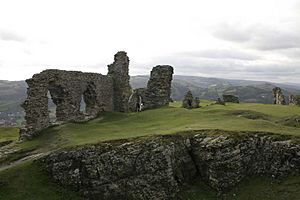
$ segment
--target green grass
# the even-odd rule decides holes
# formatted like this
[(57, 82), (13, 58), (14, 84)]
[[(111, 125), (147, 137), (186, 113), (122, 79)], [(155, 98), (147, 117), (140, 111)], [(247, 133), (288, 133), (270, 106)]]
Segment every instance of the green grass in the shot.
[[(259, 131), (270, 132), (289, 135), (300, 136), (299, 127), (289, 126), (283, 122), (300, 115), (300, 107), (243, 103), (239, 104), (215, 105), (211, 105), (211, 101), (201, 101), (201, 108), (189, 110), (181, 108), (181, 102), (174, 102), (168, 107), (146, 111), (139, 113), (117, 113), (111, 112), (105, 113), (98, 118), (85, 123), (69, 123), (58, 126), (51, 127), (41, 132), (40, 136), (30, 141), (18, 142), (13, 143), (14, 147), (20, 150), (6, 159), (12, 161), (19, 157), (24, 152), (44, 153), (66, 147), (124, 138), (130, 138), (140, 136), (160, 134), (169, 134), (191, 130), (208, 129), (221, 129), (231, 131)], [(15, 167), (0, 173), (0, 180), (9, 180), (4, 190), (0, 184), (0, 194), (5, 197), (13, 197), (8, 199), (26, 199), (26, 195), (25, 190), (19, 194), (14, 194), (14, 190), (21, 185), (31, 191), (37, 191), (35, 195), (31, 193), (31, 199), (45, 199), (41, 191), (46, 190), (45, 194), (55, 193), (57, 188), (46, 180), (40, 172), (35, 173), (29, 170), (37, 169), (30, 163), (26, 165)], [(261, 190), (263, 195), (263, 185), (269, 186), (269, 179), (253, 179), (258, 182), (242, 183), (240, 192), (236, 190), (234, 198), (238, 199), (247, 199), (244, 195), (243, 191)], [(202, 184), (200, 192), (196, 185), (188, 190), (186, 199), (212, 199), (216, 198), (216, 194), (209, 188)], [(0, 129), (0, 141), (15, 140), (18, 138), (18, 130), (13, 128), (9, 129)], [(282, 188), (285, 192), (289, 188), (288, 183), (294, 179), (288, 179), (287, 182), (281, 183), (275, 188)], [(51, 199), (64, 199), (64, 193), (59, 193)], [(27, 177), (31, 172), (32, 186), (27, 181)], [(292, 188), (299, 189), (298, 178)], [(39, 188), (38, 182), (45, 180), (40, 184), (43, 188)]]
[(14, 141), (18, 139), (19, 135), (19, 129), (17, 128), (5, 128), (0, 127), (0, 143), (6, 141), (10, 141), (10, 140)]
[(300, 176), (296, 176), (292, 177), (288, 177), (281, 179), (274, 179), (266, 177), (249, 177), (244, 180), (236, 187), (219, 198), (215, 191), (210, 188), (204, 184), (200, 180), (191, 186), (187, 186), (181, 191), (179, 195), (182, 199), (187, 200), (214, 200), (218, 199), (237, 200), (296, 200), (300, 199)]
[[(292, 135), (300, 135), (299, 128), (285, 125), (286, 120), (300, 114), (300, 107), (275, 105), (257, 104), (245, 103), (237, 104), (229, 103), (225, 106), (219, 105), (211, 105), (212, 102), (203, 100), (201, 103), (201, 108), (189, 110), (181, 107), (181, 102), (174, 102), (168, 107), (146, 111), (139, 113), (117, 113), (111, 112), (105, 113), (98, 118), (85, 123), (69, 123), (58, 126), (51, 127), (43, 131), (40, 136), (33, 140), (15, 144), (16, 148), (22, 149), (24, 152), (34, 150), (38, 153), (42, 152), (46, 152), (69, 146), (79, 145), (117, 139), (159, 134), (170, 134), (184, 131), (202, 129), (220, 129), (232, 131), (261, 131)], [(0, 141), (15, 139), (18, 137), (17, 129), (0, 129)]]
[(57, 200), (77, 200), (81, 199), (78, 194), (69, 190), (63, 188), (51, 182), (49, 178), (35, 165), (31, 162), (27, 162), (11, 169), (0, 172), (0, 199), (3, 200)]

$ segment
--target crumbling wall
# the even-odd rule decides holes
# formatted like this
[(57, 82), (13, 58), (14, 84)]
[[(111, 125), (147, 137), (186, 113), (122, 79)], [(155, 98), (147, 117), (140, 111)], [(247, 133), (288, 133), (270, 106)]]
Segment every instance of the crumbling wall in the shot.
[(127, 112), (128, 110), (128, 101), (131, 94), (131, 87), (129, 82), (130, 78), (129, 73), (129, 59), (126, 52), (122, 51), (121, 51), (114, 55), (114, 61), (112, 64), (108, 65), (108, 76), (112, 77), (113, 81), (113, 88), (114, 92), (113, 96), (114, 110), (116, 111), (123, 112)]
[(171, 84), (173, 77), (173, 67), (172, 67), (168, 65), (159, 65), (155, 67), (154, 66), (150, 74), (150, 78), (147, 84), (147, 88), (140, 88), (133, 90), (132, 94), (129, 99), (128, 103), (130, 111), (137, 111), (137, 107), (140, 106), (142, 110), (156, 108), (163, 106), (168, 105), (171, 99)]
[(199, 107), (200, 101), (198, 97), (196, 97), (194, 98), (191, 91), (188, 91), (186, 94), (182, 103), (182, 107), (185, 108), (189, 109), (194, 108), (199, 108), (200, 106)]
[(151, 108), (155, 108), (163, 106), (168, 105), (170, 101), (171, 89), (171, 84), (174, 72), (172, 67), (168, 65), (158, 65), (152, 69), (150, 76), (150, 78), (147, 84), (147, 90), (145, 96), (145, 109)]
[(289, 105), (295, 105), (300, 106), (300, 95), (295, 95), (291, 94), (289, 97)]
[(25, 110), (26, 116), (25, 114), (26, 125), (20, 132), (20, 138), (30, 138), (37, 134), (41, 130), (48, 127), (50, 124), (48, 106), (48, 100), (47, 93), (50, 92), (53, 102), (56, 106), (56, 115), (57, 121), (65, 122), (75, 120), (83, 120), (84, 116), (80, 109), (81, 99), (83, 98), (86, 104), (86, 115), (93, 117), (97, 116), (100, 112), (105, 110), (109, 111), (113, 110), (112, 97), (113, 99), (113, 83), (111, 78), (95, 73), (85, 73), (73, 71), (55, 70), (46, 70), (38, 74), (35, 74), (31, 79), (27, 79), (26, 81), (28, 85), (27, 98), (22, 106)]
[(228, 95), (224, 94), (223, 96), (223, 100), (224, 102), (239, 103), (239, 98), (236, 96), (232, 95)]
[[(26, 116), (25, 114), (26, 126), (20, 130), (20, 138), (30, 138), (38, 134), (38, 132), (45, 128), (49, 127), (50, 123), (48, 107), (48, 99), (47, 95), (49, 91), (53, 102), (56, 106), (56, 119), (61, 122), (74, 121), (79, 121), (84, 120), (86, 115), (89, 119), (95, 117), (102, 111), (115, 111), (124, 112), (128, 111), (128, 100), (131, 93), (131, 88), (129, 84), (129, 59), (126, 52), (121, 51), (114, 55), (114, 63), (108, 66), (108, 74), (107, 76), (95, 73), (85, 73), (77, 71), (51, 70), (46, 70), (38, 74), (36, 74), (30, 79), (26, 80), (28, 86), (27, 93), (28, 97), (22, 105), (25, 110)], [(86, 105), (85, 113), (80, 112), (80, 107), (82, 98)]]
[(140, 88), (133, 90), (128, 102), (130, 112), (139, 112), (143, 110), (145, 102), (144, 102), (146, 90), (146, 88)]
[(277, 87), (276, 87), (271, 91), (273, 91), (274, 103), (275, 104), (285, 105), (286, 103), (285, 98), (282, 92), (281, 88)]

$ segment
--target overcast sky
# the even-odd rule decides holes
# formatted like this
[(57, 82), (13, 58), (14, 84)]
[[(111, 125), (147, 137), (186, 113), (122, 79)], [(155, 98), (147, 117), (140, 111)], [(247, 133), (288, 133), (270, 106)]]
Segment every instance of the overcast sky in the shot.
[(0, 0), (0, 80), (20, 80), (29, 78), (34, 74), (46, 69), (58, 69), (77, 70), (89, 72), (107, 73), (107, 65), (113, 61), (113, 55), (118, 51), (122, 50), (127, 51), (130, 61), (130, 75), (148, 74), (152, 67), (159, 64), (169, 64), (174, 66), (176, 75), (195, 75), (199, 76), (272, 81), (277, 82), (291, 82), (300, 83), (300, 0), (153, 0), (84, 0), (80, 1), (72, 0)]

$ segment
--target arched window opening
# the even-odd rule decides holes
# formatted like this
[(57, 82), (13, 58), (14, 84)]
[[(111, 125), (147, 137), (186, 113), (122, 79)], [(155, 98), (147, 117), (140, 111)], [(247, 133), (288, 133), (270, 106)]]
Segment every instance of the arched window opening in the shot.
[(55, 123), (57, 121), (56, 114), (56, 106), (51, 95), (50, 91), (47, 92), (48, 103), (48, 107), (49, 117), (50, 123)]

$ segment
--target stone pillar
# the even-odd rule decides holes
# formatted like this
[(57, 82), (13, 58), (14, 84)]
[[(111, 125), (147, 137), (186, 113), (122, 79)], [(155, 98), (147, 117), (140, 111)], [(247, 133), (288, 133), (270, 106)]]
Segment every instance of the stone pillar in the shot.
[(199, 108), (200, 101), (198, 97), (194, 98), (191, 91), (189, 90), (186, 94), (182, 103), (182, 107), (185, 108), (189, 109), (194, 108)]
[(129, 73), (129, 59), (126, 52), (122, 51), (121, 51), (114, 55), (114, 61), (112, 64), (108, 65), (108, 76), (112, 77), (113, 81), (113, 95), (114, 111), (123, 112), (127, 112), (128, 110), (128, 101), (131, 94), (131, 87), (129, 82), (130, 78)]
[(150, 78), (147, 85), (147, 90), (145, 96), (145, 109), (152, 108), (157, 108), (162, 106), (169, 105), (171, 92), (171, 84), (173, 77), (173, 67), (172, 67), (168, 65), (159, 65), (155, 67), (154, 67), (151, 72)]
[(274, 101), (273, 104), (285, 105), (286, 104), (284, 95), (283, 94), (281, 88), (277, 87), (276, 87), (272, 90), (273, 92)]
[(232, 95), (228, 95), (224, 94), (223, 96), (222, 94), (224, 102), (239, 103), (239, 98), (236, 96)]
[(48, 99), (47, 95), (48, 89), (47, 81), (42, 79), (37, 79), (31, 78), (33, 79), (27, 79), (26, 81), (28, 85), (27, 92), (27, 98), (23, 104), (21, 105), (24, 109), (25, 110), (25, 114), (26, 126), (20, 129), (20, 139), (29, 138), (30, 138), (34, 137), (37, 133), (39, 131), (43, 129), (48, 127), (50, 123), (48, 107)]

